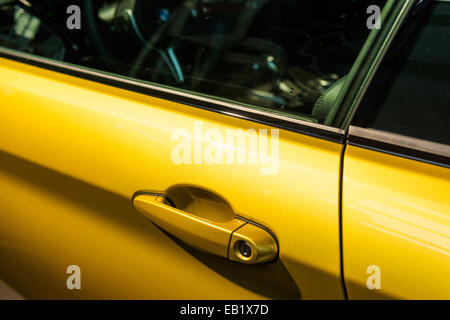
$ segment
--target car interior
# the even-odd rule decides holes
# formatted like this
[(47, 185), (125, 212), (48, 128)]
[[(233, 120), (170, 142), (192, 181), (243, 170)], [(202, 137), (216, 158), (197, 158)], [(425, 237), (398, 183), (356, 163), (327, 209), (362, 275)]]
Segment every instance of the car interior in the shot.
[[(27, 1), (1, 0), (0, 5), (0, 45), (34, 54), (144, 81), (158, 84), (230, 101), (316, 123), (330, 124), (329, 116), (344, 81), (371, 30), (365, 28), (367, 1), (295, 0), (224, 0), (153, 1), (143, 0), (71, 1), (81, 7), (82, 23), (80, 30), (70, 30), (66, 25), (68, 1)], [(385, 1), (370, 1), (382, 7)], [(49, 14), (60, 11), (61, 15)]]

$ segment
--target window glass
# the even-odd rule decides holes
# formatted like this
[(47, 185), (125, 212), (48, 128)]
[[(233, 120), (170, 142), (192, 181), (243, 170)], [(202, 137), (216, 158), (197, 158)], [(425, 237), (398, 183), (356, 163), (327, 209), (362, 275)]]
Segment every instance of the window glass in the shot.
[[(378, 5), (382, 8), (385, 1), (377, 0), (366, 1), (342, 0), (224, 0), (190, 0), (186, 1), (154, 0), (66, 1), (62, 0), (28, 1), (0, 0), (0, 45), (22, 51), (149, 82), (216, 97), (323, 124), (328, 112), (314, 112), (316, 102), (323, 93), (349, 72), (370, 31), (367, 26), (369, 5)], [(73, 8), (74, 3), (80, 9), (81, 21), (77, 21), (77, 10)]]
[(355, 119), (356, 124), (394, 133), (445, 144), (450, 144), (450, 2), (434, 2), (429, 11), (420, 19), (412, 17), (395, 39), (393, 46), (381, 67), (359, 109)]

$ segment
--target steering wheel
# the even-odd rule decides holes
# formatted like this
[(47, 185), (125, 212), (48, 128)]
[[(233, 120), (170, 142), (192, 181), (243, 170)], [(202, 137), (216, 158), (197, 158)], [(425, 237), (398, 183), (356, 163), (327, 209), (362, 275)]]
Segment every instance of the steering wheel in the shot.
[[(165, 83), (175, 82), (180, 84), (184, 79), (180, 66), (172, 48), (162, 49), (157, 46), (158, 42), (164, 34), (172, 15), (177, 6), (176, 1), (157, 0), (153, 1), (131, 0), (120, 0), (103, 3), (88, 0), (84, 0), (86, 23), (93, 46), (98, 55), (113, 62), (114, 71), (127, 74), (128, 76), (142, 78), (155, 78), (152, 73), (163, 77)], [(143, 70), (150, 70), (150, 75), (143, 74)]]

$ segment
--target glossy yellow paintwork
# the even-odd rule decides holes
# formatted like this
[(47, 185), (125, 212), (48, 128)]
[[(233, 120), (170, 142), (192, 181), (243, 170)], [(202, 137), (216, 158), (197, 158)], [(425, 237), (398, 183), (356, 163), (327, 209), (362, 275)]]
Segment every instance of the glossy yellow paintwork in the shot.
[[(343, 219), (344, 271), (349, 297), (355, 299), (386, 298), (417, 299), (450, 299), (450, 169), (365, 149), (353, 146), (347, 146), (344, 159)], [(380, 273), (380, 289), (368, 290), (367, 279), (375, 272), (366, 269), (370, 266), (378, 266)]]
[[(201, 120), (204, 129), (272, 129), (256, 123), (187, 106), (6, 60), (0, 58), (0, 209), (0, 277), (28, 298), (236, 298), (343, 298), (340, 280), (338, 206), (339, 162), (342, 145), (282, 130), (279, 134), (279, 169), (275, 175), (261, 175), (260, 165), (178, 165), (171, 161), (172, 133), (181, 128), (192, 130), (195, 120)], [(245, 265), (198, 252), (169, 237), (137, 212), (131, 204), (132, 195), (138, 190), (152, 190), (164, 192), (174, 187), (188, 185), (212, 191), (226, 201), (237, 214), (267, 226), (275, 233), (279, 241), (280, 257), (274, 264)], [(82, 290), (67, 290), (66, 285), (66, 267), (73, 264), (79, 265), (82, 273)], [(247, 155), (249, 150), (237, 150)]]

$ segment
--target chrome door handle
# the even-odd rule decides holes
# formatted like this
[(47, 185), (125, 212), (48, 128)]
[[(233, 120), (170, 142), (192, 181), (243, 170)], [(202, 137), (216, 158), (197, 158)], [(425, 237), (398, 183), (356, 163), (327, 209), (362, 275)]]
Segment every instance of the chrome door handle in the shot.
[(134, 196), (133, 203), (136, 209), (142, 214), (164, 230), (190, 245), (199, 249), (236, 261), (243, 263), (252, 264), (266, 262), (270, 261), (276, 258), (278, 253), (278, 245), (273, 235), (265, 229), (247, 220), (242, 219), (237, 216), (226, 221), (215, 221), (202, 218), (188, 212), (180, 210), (174, 207), (170, 200), (162, 194), (152, 193), (147, 193)]

